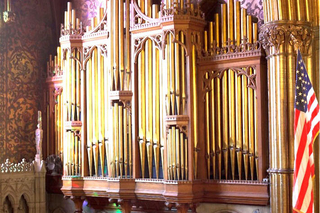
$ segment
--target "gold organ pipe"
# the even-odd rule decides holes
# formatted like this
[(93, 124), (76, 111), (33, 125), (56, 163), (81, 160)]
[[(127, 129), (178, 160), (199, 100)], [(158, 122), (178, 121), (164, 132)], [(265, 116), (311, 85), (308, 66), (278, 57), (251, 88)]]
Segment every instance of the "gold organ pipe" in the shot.
[(173, 151), (172, 148), (172, 130), (173, 129), (169, 128), (167, 139), (167, 145), (168, 149), (167, 147), (168, 153), (167, 158), (168, 164), (167, 162), (168, 168), (168, 179), (173, 179), (172, 176), (172, 160), (171, 162), (172, 157), (172, 155), (171, 157)]
[(72, 29), (76, 29), (76, 12), (73, 8), (72, 13), (71, 23), (72, 25)]
[[(176, 42), (175, 45), (175, 58), (174, 62), (175, 66), (175, 88), (176, 104), (177, 113), (175, 114), (180, 115), (180, 60), (179, 53), (180, 45)], [(176, 41), (178, 41), (179, 41), (179, 33), (176, 33)]]
[(174, 115), (175, 115), (175, 80), (175, 58), (174, 44), (173, 39), (174, 41), (174, 35), (170, 34), (170, 69), (170, 86), (171, 110), (171, 114)]
[[(110, 65), (109, 69), (110, 75), (110, 89), (111, 91), (114, 90), (114, 56), (114, 38), (113, 40), (114, 34), (114, 25), (112, 21), (111, 23), (111, 19), (108, 19), (109, 22), (108, 23), (110, 27), (110, 37), (109, 42), (110, 40), (110, 54), (109, 59), (110, 59), (109, 63)], [(113, 10), (114, 8), (113, 3), (114, 5), (114, 1), (108, 1), (108, 5), (107, 8), (110, 8), (110, 14), (113, 14)]]
[(241, 38), (242, 40), (247, 39), (247, 10), (242, 8), (241, 11), (241, 19), (242, 17), (241, 26)]
[(253, 28), (252, 26), (253, 30), (253, 43), (256, 43), (258, 40), (258, 24), (257, 23), (253, 23)]
[(208, 31), (204, 31), (204, 49), (206, 53), (208, 50)]
[(127, 124), (128, 111), (126, 107), (124, 107), (123, 110), (123, 133), (124, 155), (123, 161), (124, 163), (124, 172), (125, 178), (127, 178), (128, 170), (128, 138), (128, 128)]
[(92, 176), (92, 138), (93, 134), (92, 129), (93, 124), (92, 121), (92, 114), (89, 112), (92, 112), (92, 92), (91, 94), (92, 86), (92, 60), (90, 57), (87, 63), (87, 72), (86, 70), (87, 76), (87, 99), (88, 97), (87, 106), (87, 110), (88, 114), (87, 121), (87, 135), (88, 149), (87, 147), (88, 155), (88, 163), (90, 176)]
[[(254, 172), (254, 109), (254, 96), (253, 89), (248, 89), (248, 99), (249, 117), (249, 153), (249, 157), (251, 176), (252, 181), (254, 177)], [(250, 72), (250, 74), (252, 74), (252, 70), (253, 69), (249, 68)]]
[(253, 16), (249, 15), (247, 17), (247, 32), (248, 42), (251, 43), (253, 42), (253, 38), (252, 34), (253, 36), (252, 21), (252, 17)]
[(188, 179), (188, 143), (186, 137), (184, 140), (184, 144), (185, 152), (184, 150), (185, 155), (185, 159), (184, 157), (185, 163), (184, 162), (185, 167), (185, 179)]
[(222, 81), (222, 117), (223, 121), (222, 124), (223, 126), (222, 133), (223, 138), (222, 139), (222, 148), (224, 159), (223, 159), (225, 170), (225, 178), (228, 179), (228, 135), (228, 91), (228, 74), (227, 70), (223, 72), (225, 73), (224, 74), (221, 81)]
[(72, 23), (72, 3), (70, 2), (67, 3), (68, 18), (68, 24), (67, 22), (68, 26), (68, 29), (71, 30), (70, 26)]
[(258, 181), (259, 179), (259, 164), (258, 159), (259, 161), (258, 144), (258, 135), (257, 120), (257, 115), (258, 109), (256, 95), (256, 91), (255, 89), (253, 94), (254, 102), (254, 109), (253, 107), (254, 113), (254, 157), (256, 173), (255, 172)]
[(74, 169), (73, 160), (73, 150), (74, 142), (72, 140), (72, 133), (70, 130), (68, 135), (69, 139), (68, 137), (69, 149), (69, 175), (73, 175), (73, 167)]
[[(182, 98), (182, 107), (181, 114), (184, 114), (185, 112), (186, 96), (186, 91), (185, 74), (185, 51), (183, 47), (181, 47), (181, 82)], [(182, 44), (183, 43), (184, 45), (184, 34), (182, 30), (180, 38)]]
[(124, 177), (123, 176), (123, 147), (124, 143), (123, 142), (123, 111), (123, 106), (121, 105), (119, 105), (119, 115), (118, 113), (119, 119), (118, 131), (119, 137), (119, 164), (120, 174), (120, 178)]
[(228, 9), (227, 7), (228, 11), (228, 39), (230, 39), (230, 41), (229, 45), (235, 44), (234, 43), (234, 17), (235, 19), (234, 14), (234, 0), (228, 0)]
[[(152, 53), (153, 59), (153, 66), (152, 70), (154, 71), (152, 78), (153, 84), (153, 89), (152, 87), (153, 93), (153, 138), (154, 156), (155, 160), (156, 178), (159, 179), (160, 157), (160, 125), (159, 127), (160, 121), (160, 72), (159, 68), (160, 64), (159, 59), (159, 51), (153, 44), (153, 55)], [(158, 5), (153, 4), (152, 7), (153, 13), (152, 11), (153, 17), (154, 18), (158, 18)]]
[(119, 46), (120, 64), (120, 90), (124, 90), (124, 58), (125, 54), (124, 49), (124, 5), (123, 0), (120, 0), (119, 3), (120, 12), (119, 13), (119, 39), (120, 37)]
[[(152, 137), (153, 129), (152, 131), (153, 119), (153, 103), (151, 100), (153, 99), (153, 95), (152, 86), (153, 88), (152, 75), (153, 71), (152, 66), (153, 66), (152, 59), (153, 52), (152, 51), (152, 43), (150, 39), (148, 39), (145, 44), (146, 52), (145, 57), (146, 65), (145, 63), (146, 69), (146, 73), (145, 71), (146, 79), (146, 88), (145, 92), (146, 94), (146, 98), (147, 98), (145, 103), (146, 107), (146, 128), (147, 150), (148, 168), (149, 174), (149, 178), (153, 177), (152, 176), (152, 170), (153, 148), (153, 142)], [(151, 15), (151, 7), (147, 9), (147, 15)], [(150, 2), (148, 0), (146, 5), (148, 8), (148, 6)]]
[(74, 171), (75, 175), (78, 175), (78, 145), (77, 136), (75, 135), (75, 131), (73, 134), (74, 144)]
[(194, 178), (197, 179), (198, 175), (198, 166), (197, 168), (198, 160), (198, 131), (198, 118), (197, 113), (198, 113), (197, 94), (197, 83), (196, 72), (197, 74), (196, 65), (196, 55), (195, 44), (193, 44), (192, 47), (192, 83), (193, 109), (193, 117), (194, 127), (193, 132), (194, 138), (194, 146), (195, 150), (194, 157)]
[(99, 133), (98, 131), (99, 127), (98, 119), (99, 121), (98, 107), (99, 109), (98, 102), (99, 95), (98, 92), (98, 77), (97, 73), (98, 69), (98, 61), (97, 48), (95, 48), (92, 52), (92, 71), (91, 69), (92, 75), (92, 123), (93, 129), (92, 131), (93, 137), (92, 141), (93, 145), (94, 158), (95, 172), (96, 176), (98, 176), (98, 148), (99, 150), (98, 143)]
[(172, 151), (172, 167), (173, 179), (175, 180), (177, 179), (176, 166), (177, 166), (176, 163), (177, 162), (176, 159), (176, 151), (177, 153), (176, 147), (177, 149), (176, 144), (176, 136), (175, 138), (176, 132), (176, 127), (174, 126), (172, 126), (172, 139), (171, 143)]
[(228, 99), (229, 105), (228, 109), (229, 109), (228, 115), (229, 121), (229, 146), (230, 152), (231, 166), (231, 170), (232, 178), (234, 181), (235, 173), (235, 139), (236, 141), (235, 134), (235, 78), (235, 74), (232, 69), (231, 71), (229, 68), (228, 73), (228, 95), (229, 101)]
[[(57, 148), (58, 146), (58, 141), (59, 139), (58, 140), (59, 136), (58, 138), (59, 133), (58, 124), (57, 117), (58, 119), (58, 105), (56, 104), (54, 104), (54, 125), (55, 123), (54, 128), (54, 147)], [(57, 152), (56, 150), (55, 152)]]
[(104, 119), (105, 117), (105, 113), (108, 111), (105, 111), (105, 105), (110, 102), (105, 102), (105, 87), (106, 89), (105, 82), (105, 78), (107, 78), (107, 77), (104, 73), (106, 69), (105, 70), (104, 57), (100, 54), (102, 54), (100, 50), (99, 51), (98, 56), (99, 61), (98, 64), (100, 65), (98, 70), (99, 72), (98, 79), (100, 86), (98, 86), (100, 90), (98, 99), (101, 103), (98, 103), (99, 111), (100, 112), (98, 117), (99, 117), (100, 122), (99, 127), (100, 131), (99, 132), (99, 148), (101, 167), (101, 172), (102, 176), (104, 176), (104, 172), (105, 152), (105, 145), (104, 141), (105, 137), (105, 122), (107, 122), (108, 121)]
[(235, 18), (236, 19), (235, 34), (236, 45), (239, 46), (240, 46), (241, 40), (241, 5), (240, 1), (236, 1)]
[(215, 39), (214, 39), (216, 42), (216, 46), (219, 47), (220, 47), (220, 18), (219, 14), (215, 14)]
[(126, 53), (127, 51), (126, 58), (126, 83), (127, 81), (126, 88), (124, 89), (129, 90), (130, 84), (130, 68), (131, 62), (130, 47), (131, 49), (130, 42), (130, 0), (126, 0), (126, 19), (125, 17), (126, 23)]
[(133, 165), (132, 158), (132, 124), (131, 120), (132, 122), (132, 118), (131, 115), (132, 117), (130, 110), (129, 111), (128, 119), (129, 135), (128, 139), (129, 149), (129, 176), (132, 177), (132, 163)]
[(184, 136), (182, 132), (180, 134), (180, 153), (181, 159), (180, 161), (181, 165), (180, 169), (181, 167), (181, 179), (183, 180), (185, 179), (184, 175), (185, 177), (185, 166), (184, 164), (185, 160), (185, 156), (184, 141)]
[(221, 25), (222, 29), (222, 47), (225, 47), (227, 43), (226, 44), (227, 40), (228, 33), (227, 26), (227, 6), (226, 4), (222, 4), (221, 6), (221, 10), (222, 22), (221, 21), (222, 27)]
[(245, 179), (248, 180), (248, 158), (249, 138), (248, 132), (249, 132), (248, 113), (248, 93), (247, 82), (247, 78), (246, 76), (242, 76), (242, 116), (243, 120), (242, 124), (243, 128), (242, 130), (243, 138), (242, 146), (243, 144), (243, 153), (244, 165), (245, 175)]
[(73, 79), (74, 74), (73, 59), (71, 59), (72, 54), (71, 50), (69, 51), (68, 52), (68, 57), (67, 61), (68, 65), (68, 71), (69, 71), (67, 75), (68, 75), (67, 87), (68, 93), (68, 104), (69, 112), (68, 121), (72, 121), (73, 109), (73, 90), (73, 83), (74, 77)]
[[(210, 170), (211, 166), (210, 164), (211, 160), (210, 155), (210, 114), (209, 103), (210, 105), (209, 98), (209, 92), (208, 90), (205, 94), (205, 106), (206, 124), (206, 148), (207, 154), (206, 152), (207, 164), (207, 178), (210, 179)], [(209, 78), (209, 74), (210, 73), (206, 72), (206, 76), (205, 76), (208, 81)], [(212, 111), (212, 108), (211, 109)]]
[[(213, 45), (214, 40), (214, 36), (213, 32), (214, 24), (213, 22), (209, 22), (209, 51), (212, 51), (213, 46), (214, 44)], [(206, 38), (205, 41), (207, 40)], [(205, 46), (207, 46), (206, 44)]]
[(166, 54), (167, 52), (166, 56), (167, 70), (167, 83), (166, 81), (167, 87), (167, 115), (171, 115), (170, 110), (171, 103), (171, 99), (170, 90), (171, 90), (170, 85), (170, 73), (171, 75), (170, 70), (171, 66), (170, 65), (170, 49), (169, 51), (170, 43), (170, 35), (167, 35), (167, 39)]
[(115, 1), (114, 6), (114, 14), (115, 20), (113, 24), (114, 24), (114, 72), (115, 86), (115, 90), (119, 90), (120, 89), (119, 86), (119, 6), (118, 2), (120, 1)]
[(139, 121), (138, 119), (139, 125), (139, 134), (140, 142), (139, 140), (140, 150), (141, 166), (142, 174), (142, 178), (144, 178), (145, 172), (145, 144), (145, 136), (146, 126), (145, 128), (146, 122), (146, 109), (145, 102), (146, 104), (145, 89), (146, 91), (145, 84), (145, 50), (142, 50), (139, 57), (138, 67), (139, 73), (138, 84), (139, 102), (138, 112), (139, 114)]
[(176, 154), (175, 152), (176, 158), (176, 167), (177, 179), (180, 180), (180, 165), (181, 167), (180, 162), (180, 131), (178, 127), (176, 130), (176, 135), (175, 133), (176, 139), (175, 137), (176, 143)]
[(216, 107), (216, 121), (215, 119), (216, 127), (216, 131), (217, 144), (216, 149), (217, 147), (218, 168), (218, 171), (219, 179), (221, 179), (222, 163), (222, 139), (221, 132), (222, 134), (221, 125), (221, 93), (220, 91), (221, 79), (217, 78), (215, 80), (215, 100), (217, 104)]
[[(79, 121), (80, 119), (80, 93), (81, 95), (80, 90), (80, 67), (78, 63), (76, 63), (76, 120)], [(80, 52), (78, 51), (76, 51), (76, 56), (79, 60), (80, 56)]]
[(241, 76), (236, 77), (235, 83), (236, 93), (236, 117), (235, 115), (236, 121), (236, 150), (238, 169), (239, 178), (241, 181), (242, 177), (242, 140), (243, 142), (242, 134), (242, 110), (241, 106), (242, 100), (242, 93)]
[[(208, 115), (211, 117), (211, 123), (210, 121), (211, 127), (211, 145), (212, 163), (212, 168), (213, 179), (215, 179), (216, 175), (216, 138), (215, 125), (216, 127), (215, 118), (216, 118), (215, 113), (216, 108), (215, 107), (215, 83), (213, 78), (211, 81), (211, 89), (210, 93), (211, 99), (211, 114)], [(217, 105), (221, 104), (219, 103), (221, 102), (217, 102)]]
[(115, 153), (114, 151), (115, 157), (115, 174), (117, 178), (119, 175), (119, 105), (118, 103), (114, 103), (114, 139), (114, 147)]

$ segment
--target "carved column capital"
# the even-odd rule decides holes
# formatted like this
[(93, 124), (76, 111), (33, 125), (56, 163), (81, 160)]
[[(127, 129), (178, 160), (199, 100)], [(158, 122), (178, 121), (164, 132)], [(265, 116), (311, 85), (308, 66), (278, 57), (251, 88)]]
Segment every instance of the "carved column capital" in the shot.
[[(274, 54), (278, 54), (280, 46), (284, 44), (293, 46), (295, 50), (300, 49), (301, 52), (307, 54), (311, 44), (313, 33), (312, 27), (310, 22), (301, 22), (279, 21), (275, 21), (262, 25), (259, 37), (264, 49), (265, 49), (268, 56)], [(272, 47), (274, 47), (275, 51), (271, 51)]]

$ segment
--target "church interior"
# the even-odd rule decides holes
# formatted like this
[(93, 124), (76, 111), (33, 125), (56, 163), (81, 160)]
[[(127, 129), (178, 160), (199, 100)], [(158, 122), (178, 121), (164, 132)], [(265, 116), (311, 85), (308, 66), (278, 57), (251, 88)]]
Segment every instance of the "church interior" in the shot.
[[(186, 213), (293, 213), (292, 204), (295, 154), (294, 145), (294, 116), (297, 51), (301, 52), (311, 82), (318, 99), (320, 94), (320, 59), (319, 46), (320, 2), (315, 0), (42, 0), (0, 0), (0, 212), (20, 213), (95, 213), (102, 212), (145, 213), (167, 213), (171, 212)], [(313, 145), (315, 172), (313, 182), (314, 212), (320, 212), (320, 182), (319, 139)]]

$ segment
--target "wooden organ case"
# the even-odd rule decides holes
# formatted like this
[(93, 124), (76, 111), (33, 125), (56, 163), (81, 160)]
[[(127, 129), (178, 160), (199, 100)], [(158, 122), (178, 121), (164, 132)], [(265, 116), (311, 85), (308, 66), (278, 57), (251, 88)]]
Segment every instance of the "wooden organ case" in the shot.
[(124, 213), (136, 208), (155, 208), (158, 213), (165, 206), (183, 212), (194, 208), (201, 202), (212, 202), (259, 205), (267, 205), (269, 201), (267, 172), (268, 164), (268, 118), (267, 78), (265, 57), (258, 39), (258, 26), (237, 1), (230, 0), (227, 4), (221, 4), (221, 12), (207, 18), (214, 21), (206, 21), (199, 4), (189, 0), (185, 1), (168, 0), (164, 1), (138, 0), (115, 1), (108, 0), (104, 8), (100, 8), (97, 17), (93, 18), (91, 26), (83, 27), (69, 3), (61, 30), (60, 45), (57, 49), (57, 55), (48, 62), (48, 72), (46, 97), (47, 107), (47, 138), (49, 142), (47, 153), (61, 156), (64, 170), (62, 192), (75, 201), (77, 211), (81, 211), (83, 199), (87, 199), (92, 207), (102, 208), (110, 203), (119, 203)]

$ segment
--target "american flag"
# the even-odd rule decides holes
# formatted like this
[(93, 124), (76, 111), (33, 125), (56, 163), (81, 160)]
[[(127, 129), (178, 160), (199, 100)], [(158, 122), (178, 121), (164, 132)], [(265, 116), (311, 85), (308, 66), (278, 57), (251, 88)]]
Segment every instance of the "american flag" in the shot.
[(298, 51), (298, 55), (296, 69), (296, 86), (295, 107), (294, 130), (294, 150), (295, 154), (294, 171), (293, 196), (293, 212), (304, 213), (314, 213), (313, 200), (313, 190), (312, 179), (314, 176), (313, 143), (319, 132), (320, 122), (319, 106), (312, 86), (306, 70), (305, 65), (302, 59), (300, 51)]

